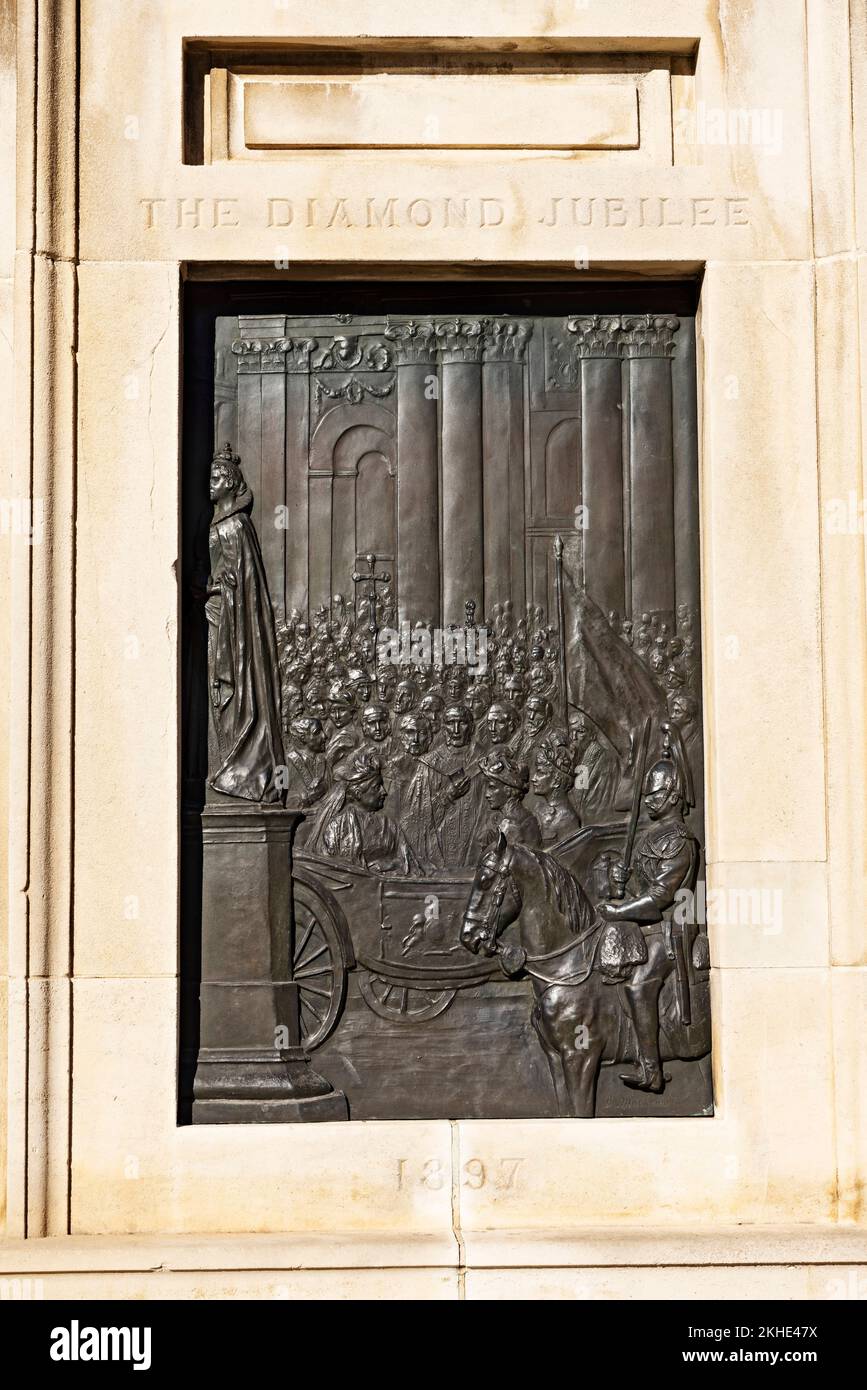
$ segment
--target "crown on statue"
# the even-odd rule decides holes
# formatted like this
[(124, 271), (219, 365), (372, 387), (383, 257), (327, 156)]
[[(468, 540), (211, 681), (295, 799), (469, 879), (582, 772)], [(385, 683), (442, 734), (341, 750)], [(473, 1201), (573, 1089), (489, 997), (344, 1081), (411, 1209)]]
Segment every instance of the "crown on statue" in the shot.
[(240, 456), (235, 454), (230, 443), (226, 442), (221, 450), (215, 453), (213, 457), (213, 462), (223, 463), (231, 467), (239, 468), (241, 461)]

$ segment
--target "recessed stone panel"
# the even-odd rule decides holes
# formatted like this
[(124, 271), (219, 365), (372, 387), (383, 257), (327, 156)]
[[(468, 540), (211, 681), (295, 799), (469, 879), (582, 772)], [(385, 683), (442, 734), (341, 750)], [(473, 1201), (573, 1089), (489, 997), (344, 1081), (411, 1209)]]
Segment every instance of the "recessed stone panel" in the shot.
[(637, 89), (635, 79), (596, 81), (577, 74), (523, 76), (516, 74), (446, 75), (389, 73), (335, 77), (291, 76), (253, 80), (233, 79), (243, 84), (243, 143), (250, 149), (342, 148), (635, 148), (639, 142)]

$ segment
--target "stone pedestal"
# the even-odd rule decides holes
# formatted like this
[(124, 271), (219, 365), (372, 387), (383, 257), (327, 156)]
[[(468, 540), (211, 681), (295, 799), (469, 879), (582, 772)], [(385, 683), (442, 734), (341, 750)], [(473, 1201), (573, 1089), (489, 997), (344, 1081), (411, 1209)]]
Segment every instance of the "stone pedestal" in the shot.
[(298, 990), (290, 978), (292, 930), (292, 842), (301, 813), (276, 807), (229, 803), (206, 806), (196, 817), (190, 817), (184, 830), (202, 846), (202, 944), (199, 1048), (193, 1087), (193, 1123), (283, 1123), (348, 1119), (347, 1099), (315, 1071), (300, 1045)]

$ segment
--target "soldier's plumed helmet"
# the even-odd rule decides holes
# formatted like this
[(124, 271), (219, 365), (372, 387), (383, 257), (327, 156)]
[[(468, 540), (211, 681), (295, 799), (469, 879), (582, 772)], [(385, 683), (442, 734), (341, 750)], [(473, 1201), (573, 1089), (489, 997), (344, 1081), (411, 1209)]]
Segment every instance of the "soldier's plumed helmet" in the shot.
[(670, 759), (663, 758), (654, 763), (647, 772), (645, 780), (645, 794), (651, 794), (662, 791), (668, 792), (680, 787), (678, 770)]
[(520, 797), (526, 795), (529, 788), (529, 771), (526, 764), (505, 753), (493, 752), (480, 760), (479, 767), (485, 777), (504, 784), (515, 791)]
[(664, 791), (671, 793), (676, 791), (682, 803), (688, 807), (695, 805), (695, 797), (691, 773), (679, 729), (672, 723), (662, 723), (661, 728), (663, 743), (662, 756), (650, 767), (645, 780), (645, 794), (650, 795)]

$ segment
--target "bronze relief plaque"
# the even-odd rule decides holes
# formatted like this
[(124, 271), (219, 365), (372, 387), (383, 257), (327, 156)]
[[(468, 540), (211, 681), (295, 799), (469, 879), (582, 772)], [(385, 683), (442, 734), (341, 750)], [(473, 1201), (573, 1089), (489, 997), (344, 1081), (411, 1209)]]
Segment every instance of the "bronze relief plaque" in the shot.
[(183, 495), (183, 935), (182, 1116), (200, 1122), (405, 1118), (703, 1115), (711, 1113), (709, 958), (702, 894), (704, 837), (694, 292), (690, 286), (307, 283), (188, 287)]

